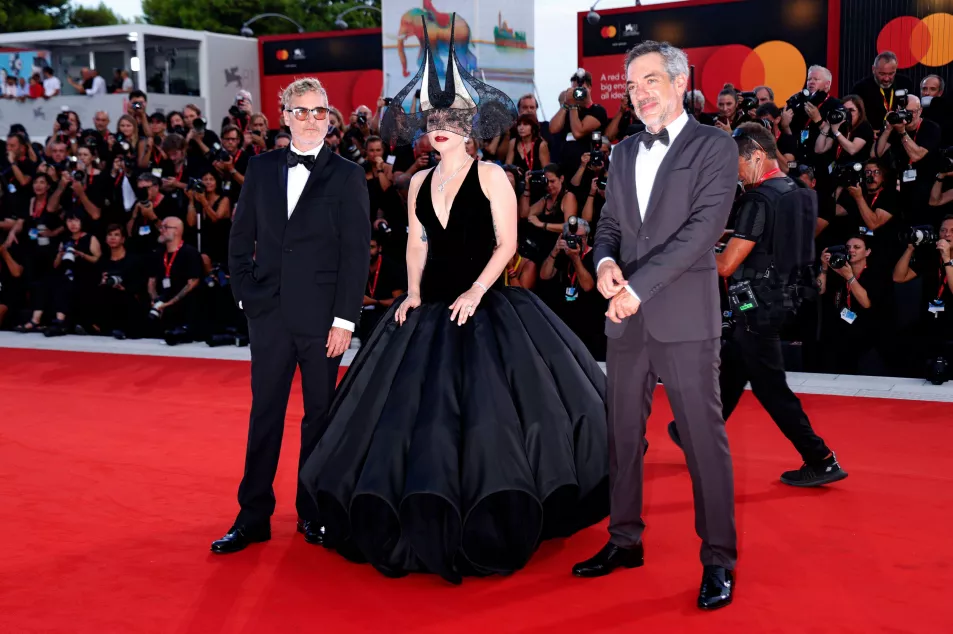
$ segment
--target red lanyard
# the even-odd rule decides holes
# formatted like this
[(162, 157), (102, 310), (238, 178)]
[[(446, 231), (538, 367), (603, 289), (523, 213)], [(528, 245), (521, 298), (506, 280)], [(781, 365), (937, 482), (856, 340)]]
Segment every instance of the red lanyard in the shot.
[(378, 259), (378, 264), (377, 268), (375, 272), (374, 279), (373, 283), (368, 282), (368, 289), (369, 291), (368, 296), (373, 299), (377, 286), (382, 263), (380, 257)]
[(781, 168), (774, 168), (762, 176), (757, 185), (761, 184), (773, 176), (782, 172)]
[(242, 154), (242, 150), (239, 150), (232, 158), (233, 165), (236, 165)]
[[(851, 296), (850, 285), (848, 282), (847, 287), (847, 296), (846, 301), (848, 310), (852, 309), (851, 308)], [(859, 282), (862, 273), (866, 270), (866, 265), (863, 270), (855, 276), (855, 282)]]
[(947, 286), (947, 275), (944, 270), (948, 267), (943, 266), (940, 271), (938, 271), (939, 286), (936, 299), (938, 301), (940, 300)]
[(523, 150), (524, 155), (524, 159), (527, 164), (527, 170), (531, 172), (534, 168), (534, 151), (535, 143), (531, 143), (529, 150), (527, 150), (525, 145), (521, 140), (521, 146)]
[[(569, 266), (573, 271), (570, 275), (569, 273), (570, 281), (570, 287), (575, 287), (575, 282), (578, 274), (574, 266), (571, 262)], [(591, 249), (591, 247), (587, 247), (586, 251), (580, 255), (580, 259), (581, 258), (585, 257)]]
[[(842, 153), (844, 148), (839, 143), (836, 152), (835, 159), (839, 159)], [(854, 131), (852, 129), (846, 136), (845, 134), (847, 140), (851, 142)]]
[(875, 205), (879, 197), (883, 191), (883, 188), (880, 188), (869, 204), (870, 209), (872, 210), (876, 210)]
[(183, 176), (184, 166), (184, 162), (183, 165), (179, 167), (178, 171), (175, 177), (175, 180), (181, 182), (182, 174)]
[(171, 275), (171, 270), (178, 253), (184, 244), (185, 243), (181, 243), (171, 255), (167, 252), (163, 254), (163, 260), (165, 271), (165, 277), (170, 279)]
[(33, 219), (39, 219), (45, 211), (47, 206), (47, 202), (45, 199), (42, 201), (43, 204), (38, 213), (37, 210), (38, 206), (37, 203), (41, 202), (39, 199), (34, 199), (34, 206), (32, 210), (31, 209)]

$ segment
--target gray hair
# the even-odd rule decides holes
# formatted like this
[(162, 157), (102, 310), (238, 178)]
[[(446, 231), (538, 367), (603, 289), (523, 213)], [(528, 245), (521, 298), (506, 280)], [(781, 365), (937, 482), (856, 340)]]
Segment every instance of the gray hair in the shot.
[(832, 81), (832, 74), (830, 70), (825, 67), (818, 65), (812, 65), (808, 70), (808, 75), (815, 71), (822, 71), (826, 77), (827, 81)]
[(297, 79), (287, 86), (280, 94), (280, 102), (283, 109), (289, 107), (293, 98), (312, 92), (316, 92), (322, 94), (328, 101), (328, 96), (326, 90), (318, 79), (313, 77), (306, 77)]
[(934, 74), (930, 74), (923, 78), (920, 84), (922, 91), (922, 87), (925, 81), (932, 78), (938, 80), (940, 92), (945, 92), (945, 80), (938, 75)]
[(628, 51), (625, 58), (624, 69), (627, 75), (629, 65), (634, 59), (652, 53), (657, 53), (661, 55), (664, 61), (664, 67), (673, 83), (678, 75), (688, 76), (689, 72), (688, 57), (684, 51), (666, 42), (658, 42), (650, 40), (646, 40)]
[(882, 62), (889, 63), (898, 63), (898, 59), (896, 54), (891, 51), (884, 51), (877, 55), (874, 60), (873, 64), (874, 68)]
[(704, 95), (701, 90), (696, 89), (688, 93), (694, 104), (704, 107), (706, 100)]
[(763, 90), (767, 91), (768, 94), (771, 101), (773, 102), (775, 98), (775, 93), (771, 87), (764, 85), (754, 87), (753, 91), (756, 95), (759, 91)]

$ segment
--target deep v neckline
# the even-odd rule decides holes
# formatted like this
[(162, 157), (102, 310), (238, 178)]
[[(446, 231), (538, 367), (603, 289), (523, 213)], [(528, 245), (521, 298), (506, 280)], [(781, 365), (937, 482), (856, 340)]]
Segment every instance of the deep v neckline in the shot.
[(433, 177), (436, 172), (436, 168), (430, 172), (431, 182), (428, 186), (430, 189), (431, 207), (433, 215), (443, 232), (448, 230), (450, 221), (453, 216), (453, 209), (457, 199), (465, 186), (472, 170), (477, 161), (471, 159), (471, 163), (457, 192), (455, 193), (447, 211), (447, 220), (446, 225), (443, 224), (436, 212), (434, 201), (434, 196), (432, 190), (432, 185)]

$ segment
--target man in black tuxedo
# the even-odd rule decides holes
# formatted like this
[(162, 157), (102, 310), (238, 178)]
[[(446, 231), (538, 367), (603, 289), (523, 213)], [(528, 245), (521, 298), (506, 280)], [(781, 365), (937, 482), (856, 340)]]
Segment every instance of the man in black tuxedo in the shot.
[[(367, 272), (367, 246), (370, 238), (369, 199), (363, 168), (333, 153), (324, 143), (329, 126), (327, 93), (316, 78), (301, 78), (287, 87), (282, 96), (283, 120), (292, 133), (292, 146), (250, 158), (228, 245), (232, 292), (248, 319), (252, 364), (252, 404), (244, 475), (238, 493), (241, 510), (233, 526), (223, 538), (212, 543), (213, 553), (236, 553), (250, 543), (270, 540), (270, 519), (275, 507), (273, 482), (277, 468), (288, 399), (296, 367), (300, 367), (305, 411), (301, 427), (299, 469), (325, 432), (341, 356), (349, 347), (351, 336), (360, 315)], [(323, 538), (319, 511), (299, 479), (296, 501), (298, 529), (309, 543), (321, 543)]]
[(658, 377), (662, 378), (685, 445), (686, 458), (693, 486), (697, 533), (702, 540), (701, 557), (704, 569), (697, 605), (705, 610), (722, 607), (731, 603), (736, 549), (732, 466), (718, 388), (721, 321), (714, 246), (725, 229), (737, 183), (738, 148), (728, 133), (689, 118), (682, 107), (689, 66), (686, 53), (668, 44), (646, 41), (633, 48), (626, 57), (627, 88), (636, 113), (647, 130), (620, 143), (613, 153), (603, 209), (594, 244), (598, 290), (610, 300), (606, 333), (609, 339), (607, 355), (611, 505), (608, 543), (596, 556), (573, 567), (575, 576), (600, 577), (620, 567), (633, 568), (644, 564), (642, 504), (644, 434)]

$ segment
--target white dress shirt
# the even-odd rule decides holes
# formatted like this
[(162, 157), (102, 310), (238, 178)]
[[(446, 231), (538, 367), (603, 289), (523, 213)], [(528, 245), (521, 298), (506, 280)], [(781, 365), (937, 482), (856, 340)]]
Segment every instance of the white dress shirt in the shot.
[(61, 91), (62, 86), (59, 78), (54, 76), (46, 78), (43, 82), (45, 97), (54, 97), (58, 91)]
[[(650, 149), (643, 146), (638, 149), (634, 175), (636, 186), (636, 191), (640, 214), (643, 221), (650, 202), (655, 180), (662, 162), (679, 134), (684, 128), (688, 121), (688, 114), (683, 112), (666, 127), (669, 134), (669, 144), (665, 145), (659, 142), (654, 143)], [(602, 263), (608, 260), (615, 261), (611, 258), (606, 257), (599, 261), (596, 268), (597, 272)], [(628, 284), (626, 288), (636, 299), (640, 298)]]
[(97, 74), (93, 79), (91, 86), (85, 93), (87, 96), (104, 95), (108, 93), (105, 79)]
[[(287, 200), (288, 218), (290, 218), (303, 192), (311, 173), (304, 165), (300, 164), (288, 169), (287, 178)], [(293, 142), (288, 151), (290, 151), (302, 156), (317, 156), (323, 148), (323, 140), (318, 146), (306, 152), (301, 151), (294, 147)], [(355, 324), (350, 321), (335, 317), (332, 326), (354, 332)]]

